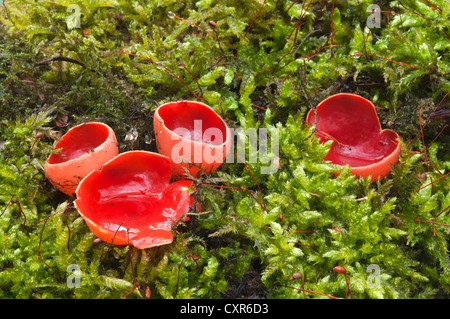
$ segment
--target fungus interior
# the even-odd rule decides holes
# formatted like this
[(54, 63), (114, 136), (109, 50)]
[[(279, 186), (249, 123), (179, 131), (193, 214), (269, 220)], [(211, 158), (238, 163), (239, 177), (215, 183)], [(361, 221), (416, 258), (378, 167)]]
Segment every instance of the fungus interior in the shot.
[(172, 225), (178, 221), (183, 213), (188, 212), (191, 202), (190, 193), (182, 189), (191, 187), (192, 181), (181, 181), (170, 184), (171, 174), (171, 164), (167, 158), (153, 153), (154, 156), (147, 156), (146, 152), (135, 152), (123, 153), (103, 166), (102, 170), (95, 171), (88, 175), (77, 190), (76, 206), (81, 213), (97, 225), (110, 233), (114, 233), (121, 229), (122, 234), (126, 229), (126, 236), (133, 240), (137, 237), (145, 237), (151, 241), (158, 231), (170, 231)]
[[(181, 101), (163, 105), (159, 110), (159, 115), (163, 120), (165, 125), (169, 130), (174, 131), (180, 128), (188, 129), (190, 136), (182, 136), (198, 142), (213, 144), (217, 146), (222, 144), (225, 140), (227, 132), (226, 126), (213, 110), (201, 103), (195, 102)], [(219, 130), (217, 131), (211, 131), (214, 133), (208, 133), (208, 130)], [(218, 138), (218, 134), (223, 138)]]
[[(359, 96), (348, 94), (338, 94), (325, 100), (318, 106), (316, 111), (318, 116), (316, 131), (321, 143), (330, 140), (336, 141), (332, 145), (329, 152), (324, 159), (338, 165), (344, 165), (348, 164), (352, 167), (358, 167), (365, 166), (376, 163), (390, 154), (394, 151), (397, 145), (397, 134), (390, 130), (382, 130), (374, 106), (367, 100)], [(315, 118), (314, 112), (309, 112), (307, 120), (308, 123), (315, 123)]]
[(58, 149), (63, 148), (60, 152), (50, 155), (48, 162), (51, 164), (56, 164), (65, 162), (77, 158), (86, 153), (93, 151), (104, 142), (105, 142), (108, 137), (108, 130), (106, 126), (88, 123), (71, 129), (55, 146), (54, 149)]

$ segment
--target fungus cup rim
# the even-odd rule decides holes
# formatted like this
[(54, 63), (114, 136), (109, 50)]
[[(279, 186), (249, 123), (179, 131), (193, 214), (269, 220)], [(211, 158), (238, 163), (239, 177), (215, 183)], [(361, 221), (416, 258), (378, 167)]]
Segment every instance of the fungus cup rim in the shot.
[[(105, 138), (97, 145), (89, 151), (67, 160), (56, 162), (51, 160), (60, 153), (54, 152), (49, 155), (44, 165), (44, 172), (48, 180), (58, 189), (67, 195), (72, 196), (80, 181), (91, 171), (96, 169), (101, 166), (104, 162), (108, 161), (118, 155), (119, 151), (117, 139), (113, 129), (108, 125), (102, 122), (95, 122), (87, 122), (79, 124), (69, 129), (62, 137), (59, 141), (55, 141), (53, 147), (54, 151), (62, 147), (62, 144), (66, 144), (70, 138), (70, 134), (85, 126), (101, 126), (105, 131)], [(90, 161), (93, 158), (98, 158), (98, 161), (102, 163), (94, 167)], [(69, 185), (58, 185), (61, 180), (70, 183)]]
[[(172, 164), (172, 176), (174, 180), (183, 179), (190, 175), (196, 178), (201, 171), (209, 175), (224, 163), (231, 149), (232, 141), (232, 131), (222, 117), (210, 106), (204, 103), (197, 101), (187, 100), (189, 101), (174, 101), (165, 103), (161, 105), (155, 110), (154, 119), (154, 128), (158, 152), (168, 157)], [(160, 113), (163, 108), (180, 107), (180, 105), (184, 105), (188, 107), (190, 105), (201, 109), (206, 112), (205, 119), (209, 118), (214, 121), (213, 125), (206, 127), (202, 125), (202, 135), (210, 128), (215, 128), (219, 129), (222, 135), (222, 143), (216, 144), (198, 140), (191, 137), (186, 137), (175, 132), (167, 123), (168, 119)], [(195, 152), (199, 150), (202, 152), (200, 162), (195, 161), (197, 155), (191, 153), (186, 157), (179, 155), (175, 155), (181, 162), (172, 158), (172, 154), (173, 148), (178, 145), (182, 148), (187, 147)], [(212, 150), (219, 150), (221, 156), (216, 155), (212, 161), (205, 160), (203, 151), (208, 147)], [(180, 125), (179, 127), (185, 129), (189, 129)], [(190, 119), (195, 121), (195, 118)], [(165, 143), (161, 142), (162, 139)], [(220, 157), (221, 159), (216, 161)]]
[[(217, 148), (226, 146), (229, 141), (231, 134), (230, 129), (226, 123), (215, 111), (212, 107), (204, 103), (196, 101), (171, 101), (173, 102), (168, 102), (161, 105), (155, 110), (155, 116), (157, 115), (161, 121), (161, 125), (169, 132), (174, 135), (181, 140), (187, 141), (191, 143), (211, 146)], [(163, 107), (167, 107), (169, 105), (180, 104), (182, 103), (191, 104), (195, 104), (200, 105), (205, 108), (220, 121), (223, 126), (223, 130), (219, 128), (221, 131), (226, 133), (225, 139), (221, 144), (217, 145), (205, 142), (203, 142), (193, 139), (185, 137), (175, 132), (167, 126), (164, 119), (159, 112)]]
[[(332, 103), (334, 99), (344, 97), (357, 99), (369, 105), (372, 119), (376, 119), (376, 126), (377, 132), (374, 132), (373, 137), (370, 141), (378, 139), (384, 134), (390, 134), (394, 135), (396, 140), (391, 142), (396, 144), (395, 148), (388, 154), (383, 156), (379, 161), (366, 165), (361, 165), (353, 166), (349, 164), (338, 164), (331, 161), (329, 162), (338, 166), (343, 166), (348, 165), (351, 169), (351, 174), (364, 177), (372, 176), (372, 181), (387, 175), (391, 169), (390, 164), (394, 165), (398, 160), (398, 155), (400, 154), (401, 148), (400, 137), (395, 131), (388, 129), (382, 129), (374, 104), (369, 100), (359, 95), (351, 93), (339, 93), (328, 97), (318, 104), (315, 111), (312, 108), (308, 113), (306, 119), (306, 124), (313, 124), (319, 117), (319, 112), (322, 107), (328, 103)], [(316, 132), (315, 134), (321, 143), (332, 140), (333, 141), (332, 148), (335, 143), (339, 143), (339, 138), (325, 132)], [(330, 147), (328, 155), (333, 151)]]
[[(87, 125), (98, 125), (102, 126), (107, 130), (111, 129), (112, 131), (112, 128), (106, 124), (101, 122), (84, 122), (86, 123), (82, 123), (70, 128), (62, 137), (59, 141), (55, 141), (53, 146), (53, 150), (57, 150), (61, 147), (56, 147), (68, 138), (68, 134), (73, 131)], [(46, 164), (53, 165), (68, 164), (75, 161), (79, 160), (80, 158), (87, 157), (91, 156), (91, 153), (95, 153), (96, 152), (91, 152), (89, 153), (84, 153), (81, 155), (71, 159), (60, 162), (54, 163), (50, 162), (50, 159), (54, 156), (59, 154), (57, 153), (53, 153), (47, 158), (46, 163)], [(93, 150), (95, 150), (101, 147), (108, 139), (111, 135), (109, 133), (108, 135), (101, 144), (97, 145)]]
[[(182, 180), (170, 183), (172, 166), (169, 159), (165, 156), (158, 153), (140, 150), (123, 152), (104, 164), (101, 169), (92, 171), (80, 182), (76, 190), (76, 197), (74, 205), (78, 212), (85, 221), (91, 230), (98, 238), (115, 245), (126, 245), (130, 244), (139, 249), (144, 249), (169, 244), (173, 241), (172, 227), (180, 220), (185, 221), (189, 219), (185, 215), (193, 204), (193, 200), (189, 192), (186, 191), (186, 196), (180, 199), (176, 203), (177, 198), (172, 198), (173, 202), (168, 202), (172, 193), (166, 194), (168, 190), (182, 194), (184, 188), (189, 188), (193, 185), (193, 181)], [(126, 172), (122, 177), (126, 179), (127, 173), (132, 175), (133, 165), (128, 166), (128, 171), (123, 162), (127, 160), (133, 160), (136, 164), (136, 159), (133, 155), (142, 156), (141, 160), (148, 161), (148, 168), (154, 167), (149, 162), (158, 161), (166, 161), (165, 168), (170, 171), (161, 171), (162, 167), (155, 167), (153, 171), (160, 175), (163, 180), (156, 183), (155, 186), (165, 186), (159, 192), (160, 198), (145, 197), (149, 200), (147, 205), (151, 206), (154, 202), (159, 202), (163, 205), (157, 208), (165, 207), (164, 204), (171, 209), (170, 203), (178, 208), (181, 207), (187, 210), (182, 212), (176, 212), (175, 216), (165, 216), (166, 210), (157, 210), (158, 216), (168, 217), (162, 222), (157, 224), (145, 223), (145, 216), (135, 220), (139, 220), (139, 226), (132, 229), (138, 231), (135, 236), (134, 232), (131, 237), (129, 231), (124, 222), (117, 227), (116, 231), (111, 230), (100, 223), (102, 219), (100, 213), (108, 213), (105, 211), (95, 210), (101, 206), (89, 206), (88, 210), (85, 205), (90, 204), (88, 199), (83, 200), (83, 196), (86, 196), (83, 189), (93, 187), (101, 180), (103, 174), (110, 169), (119, 168), (119, 173), (123, 168)], [(137, 194), (125, 193), (118, 192), (117, 196), (132, 197)], [(145, 192), (146, 185), (142, 184), (142, 192)], [(119, 231), (120, 227), (126, 229), (126, 234), (124, 230)], [(115, 162), (119, 162), (119, 166), (114, 166)], [(154, 231), (155, 236), (149, 236)], [(114, 215), (110, 222), (114, 222)], [(85, 201), (89, 203), (82, 203)]]

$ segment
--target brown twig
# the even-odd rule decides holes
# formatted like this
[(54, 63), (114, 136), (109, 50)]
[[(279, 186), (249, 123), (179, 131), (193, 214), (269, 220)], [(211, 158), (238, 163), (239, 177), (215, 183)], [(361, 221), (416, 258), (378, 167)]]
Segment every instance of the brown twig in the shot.
[(260, 7), (256, 15), (250, 25), (245, 34), (246, 37), (248, 33), (252, 27), (255, 21), (258, 17), (261, 11), (265, 5), (266, 1), (267, 0), (264, 0), (263, 4)]
[(83, 67), (84, 68), (86, 68), (86, 66), (84, 63), (74, 59), (60, 56), (56, 56), (49, 59), (44, 60), (36, 63), (36, 65), (41, 65), (48, 64), (51, 62), (58, 61), (62, 61), (77, 64)]

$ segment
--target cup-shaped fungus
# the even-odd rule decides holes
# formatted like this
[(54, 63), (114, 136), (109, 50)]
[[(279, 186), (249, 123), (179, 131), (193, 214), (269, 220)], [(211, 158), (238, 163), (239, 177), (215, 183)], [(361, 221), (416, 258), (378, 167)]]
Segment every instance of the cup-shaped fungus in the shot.
[(169, 158), (159, 154), (145, 151), (130, 151), (122, 153), (103, 165), (101, 170), (94, 170), (81, 181), (76, 191), (75, 206), (93, 233), (102, 240), (117, 245), (132, 245), (139, 249), (143, 249), (168, 244), (173, 242), (172, 227), (189, 212), (189, 208), (193, 203), (191, 192), (192, 181), (181, 180), (170, 184), (172, 173)]
[(364, 177), (371, 176), (372, 181), (387, 175), (393, 165), (397, 162), (401, 147), (398, 134), (392, 130), (386, 129), (382, 130), (374, 105), (366, 99), (355, 94), (341, 93), (329, 97), (321, 102), (316, 108), (316, 112), (310, 110), (305, 121), (309, 124), (316, 124), (316, 135), (322, 143), (333, 139), (331, 147), (324, 160), (339, 165), (349, 165), (353, 175)]
[(179, 101), (166, 103), (158, 107), (154, 116), (154, 128), (158, 152), (168, 157), (172, 163), (174, 179), (179, 179), (187, 176), (187, 170), (192, 177), (198, 177), (199, 173), (204, 173), (209, 174), (216, 170), (225, 160), (231, 148), (231, 131), (221, 117), (210, 107), (203, 103), (192, 101)]
[(44, 169), (45, 174), (49, 181), (58, 189), (68, 195), (72, 196), (82, 178), (93, 170), (98, 169), (105, 163), (116, 156), (119, 152), (117, 140), (114, 132), (111, 127), (103, 123), (97, 122), (88, 122), (71, 128), (54, 146), (54, 150), (61, 149), (61, 150), (50, 155), (45, 164)]

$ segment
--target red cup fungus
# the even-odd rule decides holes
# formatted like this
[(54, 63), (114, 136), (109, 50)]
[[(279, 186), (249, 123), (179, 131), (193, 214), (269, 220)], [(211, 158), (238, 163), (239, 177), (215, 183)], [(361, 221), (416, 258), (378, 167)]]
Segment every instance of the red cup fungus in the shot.
[(310, 110), (306, 119), (307, 124), (316, 124), (316, 136), (322, 143), (333, 140), (330, 150), (323, 160), (339, 165), (349, 165), (353, 175), (364, 177), (371, 176), (372, 181), (382, 178), (388, 174), (392, 165), (397, 162), (401, 147), (398, 134), (392, 130), (386, 129), (382, 130), (379, 121), (374, 105), (366, 99), (355, 94), (341, 93), (329, 97), (317, 105), (316, 112)]
[(173, 241), (172, 226), (185, 216), (193, 202), (191, 191), (192, 181), (181, 180), (170, 184), (172, 173), (170, 160), (165, 156), (155, 153), (144, 151), (130, 151), (122, 153), (103, 165), (101, 170), (92, 171), (81, 181), (76, 191), (75, 206), (93, 233), (99, 238), (107, 242), (118, 245), (125, 245), (130, 244), (139, 249), (143, 249), (168, 244)]
[(98, 122), (89, 122), (73, 127), (54, 145), (54, 149), (61, 149), (60, 151), (50, 155), (45, 164), (44, 169), (45, 174), (49, 181), (58, 189), (68, 195), (72, 197), (81, 179), (93, 170), (98, 169), (106, 162), (115, 157), (119, 152), (117, 140), (114, 132), (108, 125)]
[(210, 107), (204, 103), (192, 101), (180, 101), (166, 103), (158, 107), (154, 116), (154, 128), (158, 152), (166, 156), (171, 160), (173, 169), (173, 178), (176, 179), (184, 178), (188, 175), (186, 171), (187, 169), (190, 175), (196, 178), (200, 172), (209, 174), (216, 170), (225, 160), (231, 148), (231, 131), (221, 117)]

